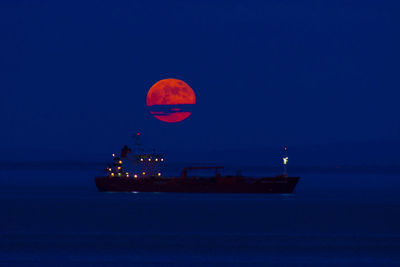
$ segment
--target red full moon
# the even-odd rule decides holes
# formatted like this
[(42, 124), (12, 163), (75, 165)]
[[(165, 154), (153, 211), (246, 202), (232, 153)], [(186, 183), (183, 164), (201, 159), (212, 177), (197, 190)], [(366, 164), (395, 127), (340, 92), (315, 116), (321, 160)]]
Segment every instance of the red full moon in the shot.
[(148, 92), (146, 102), (151, 114), (156, 118), (164, 122), (173, 123), (182, 121), (191, 115), (191, 108), (196, 102), (196, 97), (194, 92), (191, 87), (182, 80), (169, 78), (171, 79), (164, 79), (159, 81), (152, 86)]

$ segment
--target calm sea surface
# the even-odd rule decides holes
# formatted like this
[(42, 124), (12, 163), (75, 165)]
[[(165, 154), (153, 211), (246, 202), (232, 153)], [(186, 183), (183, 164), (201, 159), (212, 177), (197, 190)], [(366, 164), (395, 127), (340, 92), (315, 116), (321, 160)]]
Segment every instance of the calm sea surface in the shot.
[(303, 174), (294, 195), (197, 194), (149, 193), (98, 193), (92, 178), (98, 173), (87, 171), (0, 171), (0, 266), (7, 266), (167, 266), (259, 266), (282, 265), (316, 266), (329, 265), (400, 266), (400, 174)]

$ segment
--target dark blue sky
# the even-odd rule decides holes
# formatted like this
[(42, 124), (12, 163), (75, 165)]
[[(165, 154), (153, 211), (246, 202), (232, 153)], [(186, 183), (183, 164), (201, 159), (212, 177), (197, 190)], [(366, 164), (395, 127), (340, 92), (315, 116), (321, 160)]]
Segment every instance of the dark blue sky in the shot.
[[(360, 142), (379, 140), (399, 140), (400, 126), (399, 120), (400, 22), (398, 13), (400, 5), (395, 1), (120, 1), (2, 1), (0, 5), (0, 115), (1, 121), (0, 148), (6, 151), (56, 150), (79, 154), (83, 151), (108, 154), (130, 140), (130, 135), (139, 130), (146, 136), (147, 141), (165, 150), (184, 149), (224, 149), (236, 147), (249, 149), (287, 144), (327, 144)], [(179, 124), (166, 124), (151, 117), (146, 108), (145, 97), (152, 84), (163, 78), (177, 78), (185, 81), (193, 88), (197, 96), (197, 104), (194, 112), (190, 118)]]

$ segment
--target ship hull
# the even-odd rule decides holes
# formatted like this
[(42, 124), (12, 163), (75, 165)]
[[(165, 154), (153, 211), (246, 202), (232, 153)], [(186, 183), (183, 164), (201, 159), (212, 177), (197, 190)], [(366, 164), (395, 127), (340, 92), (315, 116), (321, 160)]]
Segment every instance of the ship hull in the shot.
[(96, 185), (99, 191), (106, 192), (171, 192), (194, 193), (266, 193), (287, 194), (292, 193), (298, 182), (299, 177), (280, 177), (256, 178), (239, 178), (235, 177), (225, 178), (190, 178), (186, 179), (178, 178), (153, 178), (139, 179), (110, 177), (96, 177), (95, 180)]

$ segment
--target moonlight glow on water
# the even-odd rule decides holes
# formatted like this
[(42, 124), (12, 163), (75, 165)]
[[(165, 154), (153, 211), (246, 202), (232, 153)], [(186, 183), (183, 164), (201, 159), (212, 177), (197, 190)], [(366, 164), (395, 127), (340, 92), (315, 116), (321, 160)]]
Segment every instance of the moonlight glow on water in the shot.
[(191, 115), (191, 108), (196, 102), (196, 97), (194, 92), (190, 86), (181, 80), (175, 79), (165, 79), (159, 81), (152, 86), (148, 92), (146, 101), (152, 115), (159, 120), (170, 123), (179, 122), (187, 118)]

